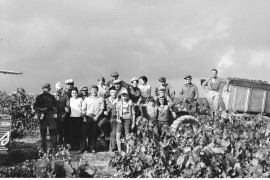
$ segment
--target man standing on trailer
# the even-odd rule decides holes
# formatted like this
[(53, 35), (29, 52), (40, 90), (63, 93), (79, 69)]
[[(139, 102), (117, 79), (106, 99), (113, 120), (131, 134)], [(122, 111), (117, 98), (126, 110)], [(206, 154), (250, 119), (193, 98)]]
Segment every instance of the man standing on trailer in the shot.
[(194, 116), (196, 115), (197, 105), (197, 100), (199, 96), (199, 94), (198, 89), (196, 85), (192, 83), (192, 79), (191, 75), (187, 75), (183, 78), (187, 81), (186, 82), (182, 87), (179, 94), (180, 98), (184, 99), (183, 100), (184, 105), (187, 110), (188, 111), (190, 115)]
[(223, 78), (221, 78), (217, 76), (218, 72), (217, 69), (212, 69), (211, 72), (211, 77), (202, 84), (202, 86), (207, 93), (207, 100), (209, 104), (210, 108), (210, 114), (212, 117), (217, 116), (219, 115), (220, 109), (220, 104), (221, 96), (223, 89), (224, 85), (228, 82)]

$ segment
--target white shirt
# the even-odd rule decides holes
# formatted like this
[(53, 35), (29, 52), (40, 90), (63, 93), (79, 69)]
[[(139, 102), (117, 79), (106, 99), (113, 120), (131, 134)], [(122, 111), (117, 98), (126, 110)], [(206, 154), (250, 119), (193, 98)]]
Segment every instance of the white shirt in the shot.
[(71, 112), (70, 117), (79, 117), (81, 116), (81, 112), (82, 102), (83, 102), (82, 98), (79, 98), (75, 99), (71, 97), (70, 100), (70, 104)]

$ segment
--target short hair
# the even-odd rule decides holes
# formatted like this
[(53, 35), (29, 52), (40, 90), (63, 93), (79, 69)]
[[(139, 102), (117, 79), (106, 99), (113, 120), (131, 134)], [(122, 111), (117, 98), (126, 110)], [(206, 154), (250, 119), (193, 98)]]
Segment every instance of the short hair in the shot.
[(140, 76), (139, 80), (140, 79), (142, 79), (146, 84), (148, 80), (149, 79), (145, 76)]
[(72, 91), (70, 92), (75, 91), (78, 93), (78, 91), (77, 87), (73, 87), (71, 90)]
[(97, 85), (93, 85), (92, 84), (91, 89), (96, 89), (98, 92), (99, 89)]
[[(156, 101), (156, 103), (159, 107), (161, 105), (159, 99), (159, 97)], [(164, 103), (162, 104), (167, 105), (168, 105), (168, 101), (165, 97), (164, 99)]]
[(148, 98), (148, 102), (153, 101), (151, 102), (155, 102), (155, 100), (153, 96), (149, 96)]
[(114, 90), (116, 90), (115, 87), (116, 86), (111, 86), (109, 89), (109, 91)]
[(166, 82), (166, 78), (164, 77), (160, 77), (159, 80), (159, 82)]
[(104, 77), (100, 77), (99, 79), (98, 77), (98, 81), (100, 81), (105, 82), (105, 78)]
[(218, 73), (218, 70), (217, 69), (213, 69), (210, 71), (216, 71), (214, 72)]

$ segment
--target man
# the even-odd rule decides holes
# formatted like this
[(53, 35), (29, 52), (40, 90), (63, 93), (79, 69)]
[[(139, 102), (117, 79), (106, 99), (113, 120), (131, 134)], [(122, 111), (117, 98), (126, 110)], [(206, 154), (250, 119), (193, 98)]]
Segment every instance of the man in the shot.
[(168, 100), (172, 102), (173, 102), (175, 94), (175, 91), (173, 90), (171, 85), (167, 83), (166, 82), (166, 78), (164, 77), (160, 77), (159, 80), (160, 85), (157, 88), (156, 86), (155, 93), (156, 97), (160, 96), (159, 95), (159, 88), (161, 87), (165, 88), (165, 96), (167, 99)]
[[(71, 92), (74, 86), (74, 81), (73, 79), (69, 79), (65, 81), (66, 86), (66, 90), (65, 88), (64, 92), (68, 97), (70, 100), (71, 96)], [(64, 126), (64, 131), (67, 132), (69, 131), (69, 126), (70, 122), (69, 124), (70, 118), (70, 110), (66, 115)], [(68, 133), (65, 133), (64, 136), (65, 143), (70, 144), (69, 137)]]
[[(67, 113), (69, 113), (69, 99), (67, 95), (63, 93), (63, 87), (61, 83), (59, 81), (55, 86), (56, 90), (55, 97), (57, 105), (57, 117), (58, 115), (57, 122), (58, 138), (58, 142), (60, 145), (63, 144), (64, 134), (68, 132), (63, 131), (66, 129), (64, 129), (66, 120)], [(65, 144), (67, 144), (66, 140), (64, 140)]]
[(47, 126), (49, 126), (49, 130), (50, 138), (53, 148), (53, 153), (56, 149), (57, 141), (57, 105), (55, 97), (49, 93), (51, 89), (49, 83), (47, 83), (42, 86), (43, 93), (37, 96), (33, 108), (37, 111), (38, 115), (38, 117), (40, 120), (40, 125), (41, 139), (42, 143), (41, 146), (44, 152), (47, 152), (47, 141), (46, 137), (47, 133)]
[(96, 150), (97, 137), (98, 129), (98, 121), (103, 113), (104, 107), (104, 102), (102, 98), (98, 96), (97, 91), (98, 93), (98, 88), (96, 85), (92, 85), (91, 90), (91, 95), (84, 100), (82, 106), (82, 114), (86, 116), (86, 118), (83, 123), (81, 137), (81, 146), (80, 153), (84, 152), (86, 148), (86, 139), (89, 134), (88, 140), (89, 139), (91, 140), (87, 143), (92, 147), (90, 147), (90, 151), (95, 154)]
[[(119, 79), (119, 73), (118, 72), (115, 72), (111, 73), (111, 75), (112, 79), (107, 82), (107, 87), (109, 87), (113, 86), (114, 82), (113, 84), (114, 81)], [(130, 86), (130, 85), (125, 82), (121, 80), (120, 79), (121, 87), (129, 88), (127, 87)]]
[(111, 129), (110, 136), (110, 143), (109, 148), (110, 152), (112, 152), (117, 151), (116, 138), (116, 130), (117, 124), (116, 120), (117, 116), (116, 111), (116, 106), (117, 92), (114, 86), (113, 86), (109, 88), (110, 96), (111, 97), (106, 98), (105, 101), (105, 105), (104, 114), (106, 117), (106, 119), (110, 120), (110, 127), (111, 125), (110, 131)]
[(127, 90), (127, 88), (123, 87), (121, 82), (123, 82), (119, 79), (116, 80), (115, 81), (114, 79), (113, 84), (116, 90), (118, 100), (119, 98), (120, 100), (120, 97), (122, 90), (125, 90), (123, 89)]
[(227, 80), (220, 78), (217, 76), (218, 72), (216, 69), (212, 69), (211, 72), (211, 78), (210, 78), (203, 83), (202, 86), (205, 90), (207, 93), (207, 100), (210, 106), (210, 113), (212, 117), (219, 115), (220, 105), (221, 94), (224, 86), (227, 82)]
[(182, 87), (179, 94), (180, 96), (183, 100), (184, 105), (187, 110), (188, 111), (190, 115), (194, 116), (196, 115), (197, 105), (197, 100), (199, 96), (199, 94), (198, 89), (196, 85), (192, 83), (192, 79), (191, 75), (188, 75), (183, 78), (187, 81), (186, 82)]
[(83, 100), (91, 95), (89, 93), (88, 91), (88, 87), (85, 85), (83, 85), (80, 89), (80, 93), (79, 98), (80, 96)]
[(157, 93), (155, 93), (159, 95), (154, 99), (157, 101), (159, 96), (161, 97), (161, 96), (165, 98), (168, 102), (168, 103), (171, 107), (175, 104), (174, 103), (170, 97), (168, 97), (170, 96), (166, 94), (166, 88), (162, 86), (160, 86), (159, 88), (158, 86)]
[(65, 81), (66, 85), (65, 93), (70, 99), (71, 97), (71, 90), (74, 86), (74, 80), (73, 79), (69, 79)]

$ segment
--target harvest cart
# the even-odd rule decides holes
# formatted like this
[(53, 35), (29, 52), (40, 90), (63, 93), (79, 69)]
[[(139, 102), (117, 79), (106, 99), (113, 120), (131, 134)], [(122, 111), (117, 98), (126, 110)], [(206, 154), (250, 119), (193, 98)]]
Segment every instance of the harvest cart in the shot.
[[(228, 79), (228, 90), (230, 91), (223, 91), (222, 96), (221, 105), (227, 112), (232, 113), (243, 116), (251, 117), (259, 115), (266, 115), (270, 114), (270, 85), (266, 82), (241, 79)], [(224, 90), (227, 88), (225, 85)]]

